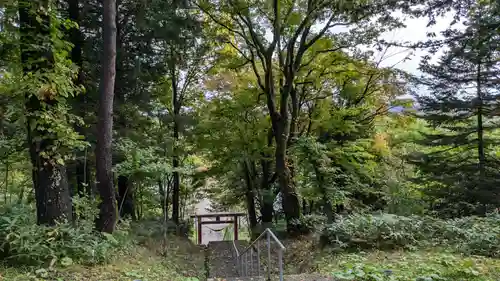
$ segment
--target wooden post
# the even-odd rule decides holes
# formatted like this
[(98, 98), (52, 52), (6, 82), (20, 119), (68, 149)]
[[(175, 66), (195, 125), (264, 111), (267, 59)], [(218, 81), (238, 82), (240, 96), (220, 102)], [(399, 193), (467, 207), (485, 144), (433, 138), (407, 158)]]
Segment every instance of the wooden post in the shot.
[(238, 240), (238, 217), (236, 214), (234, 217), (234, 240)]
[(198, 225), (197, 230), (198, 228), (198, 244), (201, 245), (202, 243), (202, 218), (198, 216), (197, 219)]

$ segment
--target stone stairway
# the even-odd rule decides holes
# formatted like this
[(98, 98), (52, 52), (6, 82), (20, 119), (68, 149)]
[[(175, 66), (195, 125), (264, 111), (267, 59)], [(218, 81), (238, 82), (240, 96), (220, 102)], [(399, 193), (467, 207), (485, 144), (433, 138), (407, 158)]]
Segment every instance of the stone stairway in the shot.
[[(210, 241), (207, 247), (207, 263), (208, 277), (211, 278), (226, 277), (226, 278), (239, 276), (236, 266), (235, 261), (235, 253), (233, 243), (232, 241)], [(243, 249), (249, 244), (245, 241), (235, 241), (236, 246), (240, 249)]]
[[(253, 266), (248, 259), (247, 262), (247, 277), (239, 277), (238, 269), (236, 267), (233, 241), (213, 241), (208, 244), (206, 252), (207, 256), (207, 261), (208, 281), (258, 281), (267, 281), (265, 276), (259, 276), (256, 256), (253, 261)], [(284, 281), (321, 281), (334, 280), (332, 279), (317, 275), (284, 275)], [(236, 246), (241, 253), (248, 245), (248, 242), (244, 241), (235, 241)], [(270, 277), (273, 280), (279, 280), (278, 275)], [(264, 268), (261, 268), (261, 273), (264, 273)]]
[[(285, 281), (334, 281), (334, 279), (332, 278), (326, 278), (323, 276), (316, 275), (310, 274), (301, 274), (299, 275), (285, 275), (284, 278)], [(222, 278), (210, 278), (206, 281), (267, 281), (265, 277), (263, 276), (258, 276), (254, 277), (244, 277)], [(277, 276), (272, 280), (279, 280)]]

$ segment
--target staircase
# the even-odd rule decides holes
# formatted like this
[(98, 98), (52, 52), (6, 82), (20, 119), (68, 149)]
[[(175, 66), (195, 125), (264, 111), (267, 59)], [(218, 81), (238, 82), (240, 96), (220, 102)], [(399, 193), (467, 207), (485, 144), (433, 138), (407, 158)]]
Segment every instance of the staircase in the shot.
[(275, 280), (298, 281), (321, 281), (332, 280), (321, 276), (309, 275), (284, 275), (284, 266), (283, 255), (285, 248), (279, 240), (270, 229), (266, 229), (261, 235), (251, 243), (244, 241), (221, 241), (209, 242), (207, 249), (207, 261), (208, 281), (214, 281), (218, 280), (233, 281), (239, 280), (244, 281), (250, 280), (261, 281)]

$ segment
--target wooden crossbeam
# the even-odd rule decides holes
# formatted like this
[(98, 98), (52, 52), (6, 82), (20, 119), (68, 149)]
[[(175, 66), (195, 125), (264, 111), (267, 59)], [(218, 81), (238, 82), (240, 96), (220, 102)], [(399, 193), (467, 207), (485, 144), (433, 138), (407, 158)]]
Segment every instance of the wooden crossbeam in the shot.
[(202, 220), (201, 225), (210, 224), (230, 224), (234, 223), (234, 220), (229, 220), (225, 221), (203, 221)]

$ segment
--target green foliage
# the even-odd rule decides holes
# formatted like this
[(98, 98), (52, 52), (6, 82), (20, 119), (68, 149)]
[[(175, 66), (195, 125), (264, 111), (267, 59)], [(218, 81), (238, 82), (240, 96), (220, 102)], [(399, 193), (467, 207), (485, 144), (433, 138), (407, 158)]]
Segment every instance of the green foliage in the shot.
[(420, 69), (424, 74), (419, 79), (420, 84), (426, 87), (425, 92), (417, 96), (419, 107), (418, 117), (426, 121), (430, 128), (421, 132), (423, 137), (416, 142), (423, 146), (422, 150), (413, 154), (409, 157), (422, 173), (413, 180), (423, 185), (431, 207), (439, 216), (452, 217), (472, 215), (483, 215), (500, 206), (496, 198), (499, 193), (499, 176), (498, 155), (496, 151), (498, 144), (498, 105), (496, 98), (498, 91), (497, 81), (500, 52), (498, 45), (498, 32), (491, 29), (499, 24), (499, 3), (494, 1), (471, 1), (464, 4), (459, 10), (464, 8), (468, 11), (463, 16), (463, 28), (458, 29), (451, 27), (441, 34), (446, 38), (439, 46), (445, 50), (436, 61), (430, 55), (423, 58)]
[(307, 214), (309, 215), (304, 215), (298, 220), (292, 222), (302, 233), (306, 234), (316, 232), (320, 233), (324, 228), (326, 224), (327, 220), (326, 216), (314, 214)]
[(113, 235), (103, 235), (94, 231), (93, 227), (96, 211), (82, 213), (82, 208), (78, 208), (78, 214), (85, 218), (79, 220), (75, 225), (70, 222), (61, 222), (54, 226), (39, 226), (35, 222), (32, 208), (18, 205), (7, 208), (0, 218), (0, 236), (2, 243), (0, 247), (0, 255), (6, 262), (19, 265), (23, 264), (30, 265), (36, 265), (49, 263), (53, 266), (54, 262), (64, 267), (73, 263), (96, 264), (108, 261), (116, 248), (124, 246), (127, 229), (126, 223), (122, 223), (119, 230)]
[(325, 234), (329, 241), (342, 248), (360, 247), (373, 248), (388, 248), (409, 247), (416, 246), (422, 240), (426, 238), (426, 234), (431, 231), (425, 231), (425, 227), (433, 228), (434, 223), (432, 219), (426, 221), (419, 217), (404, 217), (387, 214), (374, 215), (354, 214), (347, 217), (339, 217), (335, 223), (326, 227)]
[(399, 260), (395, 260), (391, 262), (383, 261), (380, 263), (373, 262), (362, 258), (358, 255), (352, 255), (346, 256), (340, 264), (340, 269), (335, 270), (331, 275), (338, 280), (375, 281), (444, 281), (467, 280), (476, 281), (495, 280), (488, 278), (486, 274), (481, 274), (481, 268), (473, 259), (456, 256), (444, 253), (432, 253), (432, 256), (422, 256), (417, 253), (408, 257), (402, 256)]
[(326, 226), (323, 234), (330, 243), (341, 249), (365, 248), (386, 249), (428, 247), (446, 246), (460, 253), (500, 257), (500, 215), (492, 214), (486, 217), (467, 217), (450, 220), (442, 220), (430, 217), (411, 216), (407, 217), (388, 214), (371, 215), (367, 214), (354, 214), (346, 217), (339, 217), (335, 223)]

